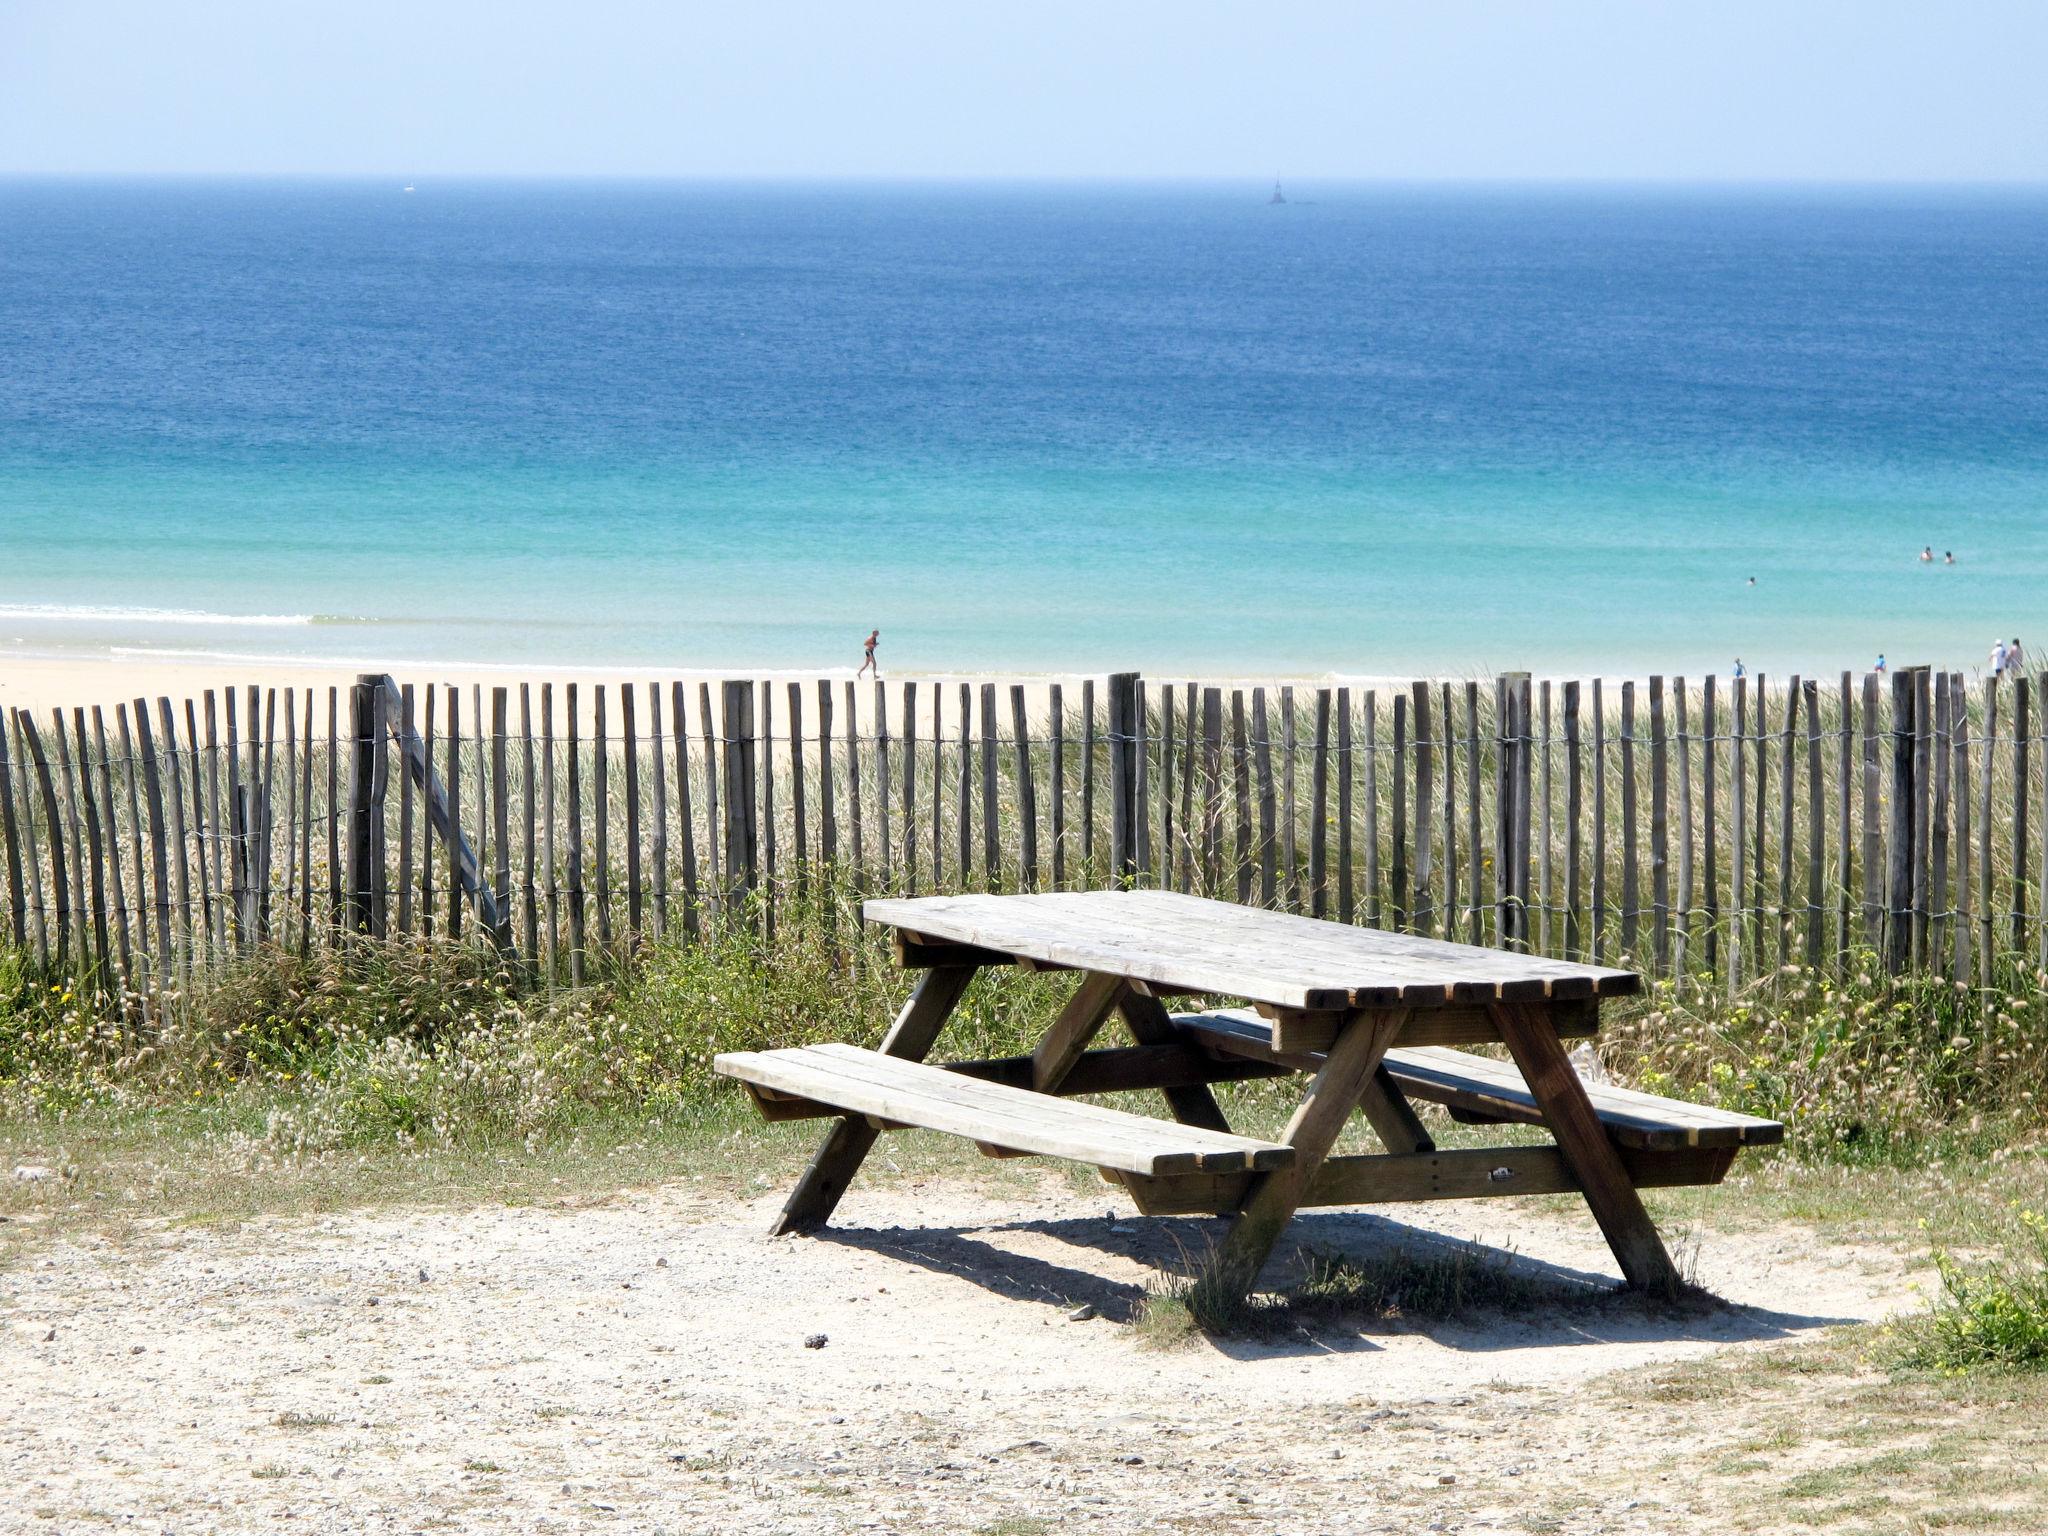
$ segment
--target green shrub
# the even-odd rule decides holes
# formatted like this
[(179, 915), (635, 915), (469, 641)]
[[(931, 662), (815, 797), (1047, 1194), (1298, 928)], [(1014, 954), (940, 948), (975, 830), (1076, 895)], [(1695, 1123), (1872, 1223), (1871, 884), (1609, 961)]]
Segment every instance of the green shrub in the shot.
[(1937, 1248), (1933, 1255), (1943, 1289), (1927, 1314), (1900, 1328), (1900, 1361), (1907, 1366), (1955, 1374), (1979, 1368), (2048, 1370), (2048, 1218), (2030, 1208), (2011, 1206), (1995, 1220), (1990, 1257), (1970, 1260)]

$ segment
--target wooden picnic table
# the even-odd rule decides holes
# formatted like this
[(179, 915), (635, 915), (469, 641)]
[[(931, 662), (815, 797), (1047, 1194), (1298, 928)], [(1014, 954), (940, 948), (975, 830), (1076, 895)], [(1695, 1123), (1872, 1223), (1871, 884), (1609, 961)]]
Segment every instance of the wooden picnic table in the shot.
[[(1583, 1194), (1630, 1286), (1669, 1293), (1678, 1276), (1637, 1191), (1654, 1185), (1718, 1183), (1741, 1147), (1780, 1140), (1778, 1123), (1580, 1080), (1563, 1042), (1596, 1032), (1600, 1001), (1640, 990), (1636, 973), (1434, 940), (1153, 890), (869, 900), (865, 919), (892, 928), (898, 961), (924, 973), (876, 1052), (838, 1044), (720, 1055), (715, 1068), (745, 1082), (765, 1117), (837, 1120), (775, 1222), (778, 1234), (822, 1227), (882, 1129), (917, 1125), (971, 1138), (993, 1155), (1052, 1155), (1095, 1164), (1148, 1214), (1209, 1212), (1233, 1218), (1206, 1279), (1243, 1295), (1298, 1208), (1573, 1191)], [(1075, 992), (1029, 1056), (927, 1064), (944, 1026), (977, 971), (996, 964), (1075, 973)], [(1234, 1134), (1210, 1090), (1211, 1083), (1293, 1074), (1307, 1079), (1286, 1131), (1271, 1141)], [(1458, 1120), (1543, 1126), (1551, 1145), (1439, 1149), (1412, 1107), (1416, 1099), (1444, 1104)], [(1076, 1100), (1077, 1096), (1138, 1089), (1161, 1091), (1171, 1122)], [(1339, 1133), (1358, 1110), (1387, 1149), (1381, 1154), (1332, 1156)], [(1193, 995), (1243, 1000), (1249, 1007), (1170, 1013), (1167, 1000)], [(1093, 1042), (1113, 1016), (1121, 1019), (1134, 1043), (1105, 1049)], [(1452, 1048), (1473, 1043), (1506, 1046), (1508, 1062)]]

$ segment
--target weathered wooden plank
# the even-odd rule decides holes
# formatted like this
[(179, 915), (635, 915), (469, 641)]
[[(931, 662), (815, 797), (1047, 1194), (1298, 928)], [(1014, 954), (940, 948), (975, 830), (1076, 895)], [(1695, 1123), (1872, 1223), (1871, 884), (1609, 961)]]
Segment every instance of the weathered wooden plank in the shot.
[(1861, 833), (1863, 941), (1871, 950), (1881, 950), (1885, 941), (1884, 879), (1885, 873), (1884, 827), (1880, 807), (1882, 775), (1879, 740), (1880, 682), (1878, 675), (1870, 672), (1863, 677), (1861, 692), (1862, 775), (1861, 782)]
[[(958, 700), (959, 717), (956, 833), (958, 861), (957, 866), (957, 886), (964, 891), (972, 884), (973, 826), (973, 694), (969, 684), (963, 683), (959, 685)], [(1091, 714), (1090, 730), (1091, 752), (1093, 735)]]
[(1718, 881), (1718, 852), (1716, 820), (1717, 679), (1710, 671), (1702, 680), (1701, 825), (1701, 853), (1703, 868), (1703, 903), (1705, 920), (1704, 957), (1707, 970), (1712, 973), (1719, 968), (1720, 909)]
[(1649, 680), (1651, 811), (1651, 885), (1653, 958), (1658, 974), (1671, 975), (1671, 914), (1669, 836), (1669, 757), (1665, 718), (1664, 677), (1654, 674)]
[[(668, 930), (668, 811), (665, 762), (666, 746), (660, 685), (651, 681), (647, 684), (649, 764), (652, 834), (649, 855), (652, 877), (649, 907), (652, 936), (659, 942)], [(801, 799), (798, 795), (799, 824), (801, 820)], [(794, 759), (800, 767), (800, 754), (792, 754)], [(803, 841), (799, 832), (798, 843), (800, 849)]]
[[(511, 870), (509, 753), (508, 734), (509, 689), (499, 686), (492, 689), (491, 744), (491, 815), (493, 866), (492, 893), (496, 912), (495, 941), (501, 952), (514, 949), (511, 921)], [(384, 737), (380, 730), (377, 749), (379, 776), (381, 781), (385, 756)], [(381, 844), (374, 857), (381, 889), (384, 863)]]
[(174, 955), (168, 826), (161, 765), (155, 743), (146, 699), (134, 699), (134, 741), (141, 763), (145, 803), (148, 815), (149, 860), (155, 924), (158, 987), (163, 987), (165, 976), (174, 969)]
[(1329, 757), (1332, 697), (1329, 688), (1318, 688), (1315, 702), (1315, 738), (1311, 774), (1311, 798), (1308, 906), (1311, 915), (1318, 918), (1326, 917), (1328, 909), (1328, 844), (1330, 768)]
[[(805, 751), (802, 683), (791, 679), (787, 685), (790, 780), (790, 796), (792, 811), (792, 850), (796, 897), (800, 906), (808, 900), (810, 853), (808, 835), (804, 765)], [(888, 791), (884, 782), (884, 799)]]
[(1209, 687), (1202, 691), (1203, 780), (1202, 888), (1205, 894), (1213, 895), (1221, 889), (1221, 830), (1224, 789), (1223, 776), (1223, 704), (1221, 688)]
[(1181, 843), (1178, 888), (1184, 894), (1194, 890), (1198, 843), (1195, 806), (1201, 733), (1197, 685), (1190, 680), (1184, 687), (1184, 704), (1186, 745), (1184, 750), (1180, 808)]
[[(537, 878), (538, 839), (537, 834), (537, 805), (539, 786), (536, 776), (535, 747), (530, 684), (522, 682), (519, 689), (523, 819), (522, 864), (523, 952), (531, 963), (537, 963), (541, 954)], [(401, 772), (405, 835), (409, 842), (412, 777), (410, 772)], [(402, 730), (411, 730), (410, 686), (405, 690)], [(409, 855), (401, 854), (401, 873)]]
[(1149, 804), (1150, 756), (1148, 741), (1149, 723), (1146, 686), (1140, 674), (1127, 674), (1129, 745), (1124, 774), (1120, 782), (1128, 783), (1129, 819), (1133, 844), (1133, 881), (1143, 884), (1152, 884), (1153, 858)]
[(1284, 834), (1285, 897), (1287, 910), (1298, 913), (1302, 910), (1300, 864), (1298, 849), (1298, 746), (1294, 692), (1291, 686), (1283, 685), (1280, 691), (1283, 752), (1281, 811)]
[(1972, 837), (1973, 833), (1968, 697), (1965, 679), (1959, 672), (1950, 675), (1953, 765), (1952, 772), (1957, 814), (1957, 851), (1956, 912), (1953, 933), (1952, 980), (1961, 987), (1971, 979), (1971, 947), (1974, 936), (1973, 927)]
[(878, 676), (873, 680), (875, 728), (875, 800), (877, 823), (877, 846), (881, 877), (885, 887), (893, 883), (892, 864), (892, 838), (889, 807), (892, 784), (887, 704), (884, 686)]
[[(18, 734), (25, 742), (34, 768), (43, 809), (45, 834), (50, 850), (51, 882), (57, 928), (54, 952), (61, 962), (69, 964), (74, 913), (74, 896), (78, 888), (67, 863), (64, 824), (45, 747), (35, 721), (26, 711), (16, 711), (14, 717)], [(58, 735), (61, 742), (61, 718), (59, 717)]]
[[(607, 717), (607, 685), (598, 682), (592, 689), (593, 712), (590, 767), (592, 880), (588, 893), (590, 910), (595, 914), (599, 952), (608, 955), (613, 951), (611, 908), (613, 889), (610, 855), (611, 793), (610, 770), (610, 748)], [(477, 722), (480, 748), (482, 721)]]
[[(1428, 1202), (1444, 1200), (1581, 1193), (1583, 1187), (1556, 1146), (1421, 1151), (1409, 1154), (1350, 1155), (1326, 1157), (1298, 1208)], [(1229, 1214), (1239, 1206), (1255, 1174), (1206, 1174), (1153, 1177), (1121, 1173), (1119, 1179), (1143, 1215)], [(1731, 1148), (1650, 1153), (1619, 1147), (1618, 1154), (1629, 1181), (1639, 1189), (1721, 1183), (1737, 1152)]]
[(917, 1125), (1028, 1154), (1054, 1156), (1142, 1173), (1261, 1170), (1287, 1166), (1293, 1155), (1279, 1145), (1050, 1096), (835, 1042), (776, 1051), (728, 1053), (715, 1058), (716, 1071), (782, 1092), (827, 1102), (890, 1122)]
[(2029, 771), (2030, 719), (2030, 680), (2022, 673), (2015, 673), (2013, 680), (2012, 797), (2011, 945), (2016, 952), (2026, 949), (2027, 902), (2029, 885), (2027, 876), (2028, 846), (2028, 810), (2031, 793)]
[(1364, 692), (1363, 707), (1364, 791), (1364, 820), (1363, 831), (1366, 853), (1366, 908), (1368, 925), (1378, 928), (1382, 921), (1378, 778), (1377, 724), (1377, 691), (1368, 689)]
[(1694, 822), (1692, 784), (1692, 758), (1688, 692), (1685, 677), (1674, 678), (1673, 695), (1677, 765), (1677, 796), (1679, 816), (1677, 881), (1673, 905), (1674, 942), (1671, 974), (1681, 978), (1687, 971), (1690, 952), (1694, 880)]
[(1993, 890), (1994, 766), (1996, 753), (1998, 706), (1998, 679), (1992, 676), (1984, 681), (1984, 740), (1981, 758), (1980, 800), (1981, 813), (1978, 819), (1979, 854), (1978, 923), (1978, 977), (1980, 987), (1987, 990), (1992, 986), (1995, 939)]
[(818, 691), (819, 812), (820, 860), (823, 879), (828, 887), (834, 885), (838, 856), (838, 817), (833, 745), (834, 723), (834, 706), (831, 681), (819, 680)]
[(1415, 845), (1413, 930), (1426, 936), (1434, 931), (1436, 919), (1433, 901), (1433, 872), (1434, 747), (1429, 686), (1424, 681), (1412, 683), (1412, 720), (1415, 739), (1414, 808)]
[(1392, 713), (1390, 821), (1391, 825), (1389, 914), (1392, 925), (1396, 930), (1407, 931), (1412, 927), (1412, 910), (1409, 877), (1407, 770), (1408, 728), (1408, 694), (1398, 690), (1393, 694)]
[(1142, 775), (1139, 678), (1135, 673), (1111, 673), (1107, 685), (1111, 822), (1111, 878), (1119, 886), (1135, 885), (1141, 871), (1139, 844), (1142, 818), (1136, 786)]
[(1232, 760), (1236, 838), (1235, 855), (1236, 900), (1246, 904), (1251, 898), (1253, 875), (1253, 815), (1251, 795), (1251, 776), (1244, 691), (1238, 688), (1231, 695)]
[(626, 942), (629, 950), (637, 948), (646, 926), (641, 843), (641, 801), (638, 756), (638, 724), (634, 688), (630, 682), (622, 682), (619, 686), (621, 749), (625, 797), (624, 845), (627, 925)]
[(1586, 958), (1597, 962), (1604, 954), (1607, 929), (1607, 779), (1606, 726), (1602, 679), (1595, 677), (1591, 682), (1593, 797), (1592, 827), (1590, 945)]
[[(33, 933), (37, 963), (45, 969), (52, 963), (51, 915), (42, 874), (42, 860), (38, 849), (35, 789), (36, 771), (27, 743), (27, 718), (21, 711), (9, 709), (0, 718), (0, 729), (11, 729), (14, 740), (14, 759), (18, 766), (21, 785), (22, 809), (19, 826), (25, 852), (23, 862), (27, 880), (27, 900), (35, 921), (27, 927)], [(53, 815), (44, 824), (42, 841), (49, 844), (55, 883), (62, 884), (62, 841)], [(59, 962), (64, 958), (61, 937), (56, 952)]]
[(10, 929), (16, 947), (26, 947), (28, 930), (22, 851), (22, 829), (16, 818), (14, 791), (14, 774), (4, 722), (0, 722), (0, 834), (4, 834), (7, 864)]
[[(552, 987), (558, 975), (558, 958), (560, 946), (561, 883), (557, 844), (556, 775), (553, 724), (553, 690), (551, 682), (541, 684), (541, 764), (542, 824), (546, 874), (543, 973)], [(427, 719), (431, 727), (432, 692), (429, 688), (427, 696)]]
[(1745, 957), (1748, 953), (1746, 918), (1749, 888), (1747, 858), (1747, 758), (1744, 738), (1747, 713), (1747, 680), (1739, 676), (1734, 679), (1731, 706), (1731, 878), (1726, 981), (1732, 997), (1741, 985)]
[(845, 726), (845, 779), (847, 790), (847, 828), (850, 833), (850, 864), (856, 888), (865, 888), (866, 872), (862, 783), (863, 775), (860, 733), (855, 691), (849, 679), (844, 686)]
[(1803, 685), (1808, 748), (1807, 903), (1805, 930), (1805, 964), (1815, 968), (1821, 963), (1823, 948), (1826, 808), (1822, 758), (1822, 728), (1817, 681), (1808, 678)]
[(1066, 826), (1065, 819), (1066, 785), (1065, 716), (1061, 684), (1054, 682), (1049, 686), (1049, 740), (1048, 795), (1050, 806), (1053, 884), (1056, 889), (1066, 889)]
[[(1839, 677), (1837, 747), (1836, 916), (1834, 934), (1837, 971), (1846, 972), (1852, 939), (1851, 926), (1852, 880), (1855, 829), (1853, 820), (1854, 800), (1853, 748), (1854, 716), (1851, 673), (1844, 669)], [(1967, 779), (1957, 780), (1967, 802)]]
[[(576, 684), (568, 684), (567, 698), (571, 815), (571, 920), (575, 935), (572, 950), (572, 976), (580, 985), (583, 950), (584, 898), (580, 796), (579, 728)], [(462, 825), (461, 701), (459, 687), (446, 687), (447, 722), (444, 782), (449, 828), (458, 830)], [(447, 861), (447, 933), (452, 940), (460, 938), (462, 922), (462, 862), (455, 837), (444, 834), (443, 843)]]
[(1932, 781), (1927, 945), (1923, 963), (1937, 971), (1947, 948), (1948, 933), (1949, 817), (1951, 755), (1949, 749), (1952, 727), (1949, 715), (1948, 675), (1942, 672), (1933, 678), (1931, 763)]
[(1337, 920), (1347, 924), (1355, 922), (1356, 912), (1353, 861), (1354, 767), (1351, 692), (1347, 686), (1336, 690), (1336, 724), (1337, 840)]
[(1091, 879), (1094, 866), (1095, 827), (1095, 792), (1097, 743), (1096, 737), (1095, 687), (1093, 678), (1084, 679), (1082, 697), (1083, 737), (1081, 753), (1081, 801), (1082, 859)]
[(1022, 685), (1011, 685), (1010, 693), (1016, 785), (1015, 790), (1019, 831), (1019, 872), (1022, 889), (1028, 892), (1036, 889), (1038, 882), (1038, 855), (1036, 794), (1024, 691)]
[(935, 890), (944, 887), (943, 860), (944, 756), (943, 686), (934, 682), (932, 704), (931, 793), (930, 797), (931, 831), (932, 883)]
[(1912, 943), (1910, 963), (1917, 970), (1924, 965), (1928, 954), (1929, 868), (1931, 821), (1931, 760), (1933, 751), (1931, 693), (1931, 674), (1926, 667), (1911, 668), (1913, 707), (1913, 762)]
[[(1252, 733), (1255, 759), (1257, 794), (1257, 855), (1259, 904), (1269, 909), (1277, 905), (1277, 810), (1271, 746), (1271, 727), (1267, 709), (1265, 688), (1260, 687), (1252, 691)], [(1248, 877), (1248, 866), (1240, 859), (1240, 900)]]
[(1583, 776), (1579, 680), (1573, 679), (1564, 682), (1562, 703), (1565, 740), (1566, 793), (1565, 821), (1566, 825), (1565, 875), (1564, 954), (1571, 959), (1586, 959), (1583, 920)]
[(176, 882), (177, 940), (180, 982), (189, 988), (194, 976), (200, 947), (194, 938), (194, 909), (185, 812), (184, 774), (177, 734), (176, 718), (169, 698), (163, 695), (156, 701), (166, 783), (165, 790), (171, 870)]
[(745, 681), (727, 681), (721, 685), (721, 772), (725, 810), (724, 835), (725, 907), (734, 914), (745, 913), (760, 884), (757, 812), (758, 789), (753, 685)]
[(1634, 957), (1639, 953), (1640, 890), (1639, 883), (1640, 835), (1635, 756), (1635, 690), (1633, 680), (1624, 680), (1620, 694), (1620, 775), (1623, 846), (1623, 878), (1620, 941), (1623, 956)]
[(709, 681), (700, 681), (698, 689), (699, 730), (703, 748), (703, 770), (706, 813), (704, 846), (709, 878), (707, 900), (721, 901), (726, 890), (723, 853), (725, 824), (721, 808), (721, 776), (723, 767), (718, 715), (714, 710)]
[(1797, 727), (1802, 681), (1798, 674), (1791, 674), (1786, 685), (1783, 725), (1780, 737), (1780, 790), (1778, 800), (1778, 876), (1775, 910), (1778, 962), (1781, 967), (1790, 963), (1793, 917), (1792, 873), (1794, 857), (1794, 834), (1796, 797)]
[(1910, 669), (1891, 673), (1892, 746), (1890, 814), (1888, 844), (1888, 919), (1885, 950), (1888, 970), (1895, 975), (1905, 970), (1912, 952), (1912, 900), (1914, 821), (1914, 749), (1915, 727), (1914, 680)]
[(566, 885), (568, 932), (568, 968), (572, 986), (581, 986), (584, 980), (588, 937), (585, 883), (580, 711), (578, 707), (579, 684), (572, 682), (566, 685), (565, 705), (567, 822), (566, 827), (567, 878)]
[[(1539, 809), (1539, 823), (1536, 834), (1538, 857), (1538, 884), (1536, 902), (1538, 951), (1547, 954), (1553, 953), (1553, 908), (1555, 896), (1552, 877), (1553, 844), (1552, 685), (1548, 678), (1540, 683), (1540, 729), (1538, 746), (1540, 783), (1536, 799)], [(1446, 937), (1455, 937), (1455, 922), (1446, 928)]]
[[(764, 680), (759, 684), (757, 720), (753, 728), (758, 742), (758, 777), (753, 783), (755, 799), (753, 820), (761, 873), (762, 916), (768, 938), (773, 939), (780, 895), (778, 876), (778, 836), (776, 806), (775, 735), (772, 684)], [(852, 680), (847, 680), (850, 749), (853, 741)], [(858, 807), (856, 798), (853, 817), (856, 830), (856, 864), (858, 868)], [(857, 785), (857, 768), (848, 775)]]
[[(75, 921), (76, 961), (79, 974), (94, 988), (106, 988), (113, 965), (104, 904), (104, 877), (87, 843), (87, 817), (97, 821), (83, 759), (74, 765), (72, 748), (62, 709), (51, 709), (51, 728), (63, 786), (62, 798), (71, 857), (70, 884)], [(78, 738), (84, 740), (81, 723)]]
[(120, 986), (130, 993), (140, 989), (129, 928), (129, 912), (120, 851), (119, 824), (116, 810), (113, 770), (105, 732), (103, 711), (96, 705), (92, 708), (93, 756), (89, 757), (82, 710), (74, 711), (77, 753), (92, 815), (87, 827), (96, 866), (104, 859), (107, 892), (119, 959)]
[(1479, 686), (1476, 680), (1468, 680), (1465, 687), (1466, 801), (1466, 833), (1468, 868), (1469, 910), (1466, 941), (1475, 945), (1485, 943), (1484, 849), (1481, 834), (1481, 803), (1484, 775), (1481, 757), (1479, 723)]
[(683, 897), (683, 925), (686, 935), (694, 939), (701, 931), (700, 905), (702, 899), (691, 785), (685, 690), (681, 681), (671, 681), (671, 744), (676, 791), (677, 825), (682, 863)]
[(1159, 701), (1160, 719), (1158, 748), (1160, 788), (1159, 794), (1158, 883), (1163, 888), (1175, 888), (1175, 872), (1177, 864), (1174, 773), (1177, 749), (1175, 690), (1171, 684), (1161, 685)]
[(1245, 997), (1287, 1008), (1322, 1010), (1401, 1005), (1434, 1006), (1499, 998), (1627, 995), (1640, 987), (1640, 978), (1631, 973), (1342, 925), (1156, 891), (1045, 893), (1025, 898), (956, 897), (868, 901), (863, 909), (868, 920), (1013, 956), (1197, 990)]
[[(906, 894), (915, 894), (917, 886), (917, 807), (916, 803), (917, 767), (917, 708), (918, 686), (913, 680), (903, 683), (903, 760), (901, 813), (903, 826), (902, 862), (904, 877), (903, 889)], [(1058, 846), (1059, 819), (1056, 814), (1055, 883), (1061, 883), (1063, 876), (1063, 849)], [(1055, 753), (1052, 769), (1053, 793), (1057, 796), (1061, 792), (1059, 754)], [(1059, 706), (1055, 684), (1053, 699), (1054, 728), (1057, 733)]]

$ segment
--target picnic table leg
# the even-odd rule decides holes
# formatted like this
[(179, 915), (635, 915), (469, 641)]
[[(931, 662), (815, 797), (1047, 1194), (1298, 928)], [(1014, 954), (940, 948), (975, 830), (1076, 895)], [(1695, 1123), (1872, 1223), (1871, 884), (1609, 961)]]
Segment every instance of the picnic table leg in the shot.
[(1088, 972), (1033, 1052), (1032, 1089), (1042, 1093), (1055, 1093), (1128, 989), (1124, 979), (1109, 973)]
[[(1133, 1038), (1139, 1045), (1171, 1045), (1181, 1040), (1165, 1007), (1156, 997), (1140, 993), (1127, 987), (1119, 998), (1117, 1008)], [(1231, 1129), (1210, 1089), (1200, 1084), (1162, 1089), (1172, 1113), (1181, 1123), (1226, 1133)]]
[(1503, 1040), (1527, 1084), (1565, 1160), (1581, 1184), (1587, 1202), (1632, 1288), (1670, 1295), (1678, 1291), (1679, 1277), (1660, 1237), (1566, 1055), (1551, 1017), (1542, 1004), (1501, 1003), (1488, 1006)]
[[(825, 1225), (877, 1137), (877, 1129), (862, 1115), (838, 1118), (769, 1230), (775, 1236), (813, 1231)], [(971, 965), (937, 967), (925, 972), (881, 1044), (882, 1053), (910, 1060), (924, 1059), (979, 968)]]
[(1238, 1301), (1247, 1296), (1280, 1234), (1294, 1214), (1345, 1123), (1367, 1088), (1407, 1016), (1407, 1010), (1376, 1010), (1356, 1013), (1337, 1035), (1281, 1139), (1296, 1150), (1295, 1163), (1256, 1177), (1222, 1244), (1196, 1286), (1213, 1302)]

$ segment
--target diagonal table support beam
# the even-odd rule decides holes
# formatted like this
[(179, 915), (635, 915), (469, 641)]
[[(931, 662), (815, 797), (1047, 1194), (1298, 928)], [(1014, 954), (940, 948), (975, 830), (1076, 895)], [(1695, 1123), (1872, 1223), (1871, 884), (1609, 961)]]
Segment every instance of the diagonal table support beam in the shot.
[[(769, 1231), (776, 1236), (814, 1231), (824, 1226), (877, 1138), (877, 1128), (862, 1116), (845, 1116), (834, 1124)], [(936, 967), (924, 974), (879, 1047), (886, 1054), (920, 1062), (926, 1056), (978, 970), (976, 965)]]
[(1488, 1007), (1564, 1158), (1581, 1184), (1585, 1197), (1631, 1288), (1673, 1296), (1680, 1286), (1677, 1271), (1617, 1151), (1605, 1133), (1549, 1018), (1539, 1004), (1499, 1003)]
[[(1176, 1044), (1181, 1038), (1164, 1005), (1156, 997), (1127, 988), (1119, 1000), (1117, 1008), (1134, 1041), (1141, 1046), (1164, 1046)], [(1208, 1086), (1193, 1084), (1163, 1088), (1163, 1093), (1175, 1118), (1182, 1123), (1228, 1133), (1231, 1128)]]
[(1409, 1013), (1404, 1009), (1362, 1011), (1351, 1016), (1341, 1028), (1281, 1139), (1297, 1151), (1290, 1166), (1258, 1176), (1218, 1251), (1196, 1285), (1214, 1305), (1248, 1297), (1278, 1237), (1301, 1204), (1351, 1113), (1359, 1104)]

